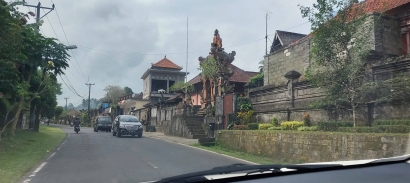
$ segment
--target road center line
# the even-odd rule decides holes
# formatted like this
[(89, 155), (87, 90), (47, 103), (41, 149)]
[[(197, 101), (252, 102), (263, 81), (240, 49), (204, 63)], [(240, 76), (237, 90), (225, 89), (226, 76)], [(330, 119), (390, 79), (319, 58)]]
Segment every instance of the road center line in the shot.
[(147, 163), (151, 165), (153, 168), (158, 169), (158, 167), (157, 167), (153, 164), (151, 162), (147, 161)]

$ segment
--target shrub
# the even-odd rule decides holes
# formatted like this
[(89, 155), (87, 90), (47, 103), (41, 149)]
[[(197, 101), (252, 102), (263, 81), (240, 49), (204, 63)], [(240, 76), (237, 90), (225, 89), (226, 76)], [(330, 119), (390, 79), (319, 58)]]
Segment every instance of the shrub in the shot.
[(303, 127), (300, 127), (296, 130), (301, 131), (317, 131), (317, 127), (315, 126), (309, 126), (311, 127), (305, 126), (301, 126)]
[(304, 122), (298, 121), (285, 121), (287, 122), (282, 122), (281, 125), (282, 130), (297, 130), (298, 128), (303, 126), (304, 124)]
[(251, 130), (258, 130), (258, 128), (259, 124), (257, 123), (249, 123), (248, 125), (248, 129)]
[(271, 127), (273, 127), (273, 125), (268, 123), (264, 123), (266, 124), (259, 124), (258, 129), (261, 130), (266, 130)]
[(245, 125), (251, 122), (253, 117), (254, 111), (252, 110), (248, 110), (250, 111), (242, 112), (238, 112), (238, 118), (240, 118), (241, 122), (241, 124)]
[(303, 116), (304, 127), (305, 126), (311, 126), (311, 119), (308, 113), (305, 113)]
[(317, 130), (324, 131), (338, 131), (336, 130), (340, 127), (353, 127), (353, 123), (347, 122), (318, 122), (317, 126)]
[(268, 130), (282, 130), (282, 128), (280, 127), (273, 126), (275, 127), (269, 127)]
[(277, 118), (273, 118), (272, 123), (275, 127), (276, 127), (280, 126), (279, 122)]
[(409, 133), (410, 131), (410, 127), (402, 125), (389, 126), (387, 125), (378, 125), (380, 126), (370, 127), (339, 127), (337, 131), (341, 132), (358, 133)]
[(374, 126), (383, 125), (403, 125), (410, 126), (410, 120), (378, 120), (374, 121), (372, 125)]
[(235, 125), (234, 127), (233, 125), (233, 130), (248, 130), (248, 126), (246, 125)]

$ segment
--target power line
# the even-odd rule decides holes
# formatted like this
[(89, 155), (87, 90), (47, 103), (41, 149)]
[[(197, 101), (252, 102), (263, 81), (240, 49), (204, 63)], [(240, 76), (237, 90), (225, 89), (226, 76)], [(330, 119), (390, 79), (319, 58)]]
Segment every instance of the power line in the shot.
[[(78, 46), (78, 47), (90, 49), (92, 51), (110, 52), (113, 53), (127, 54), (144, 55), (175, 55), (186, 54), (188, 53), (187, 52), (180, 52), (162, 53), (149, 53), (131, 52), (127, 52), (115, 51), (111, 50), (97, 49), (85, 46)], [(265, 38), (260, 38), (262, 39), (258, 39), (242, 43), (225, 47), (225, 48), (229, 48), (243, 45), (267, 39)], [(303, 23), (283, 30), (289, 30), (303, 25), (310, 22), (305, 22)], [(210, 50), (199, 50), (197, 51), (192, 51), (188, 52), (189, 53), (192, 53), (205, 52)], [(274, 34), (270, 34), (266, 36), (276, 35)]]
[[(61, 21), (59, 17), (59, 15), (57, 9), (55, 9), (56, 14), (62, 29), (65, 37), (68, 44), (70, 44), (67, 37)], [(71, 50), (70, 50), (73, 55), (74, 59), (78, 66), (81, 72), (81, 73), (79, 72), (81, 75), (82, 73), (82, 77), (85, 79), (86, 79), (85, 75), (81, 69), (80, 65), (79, 65), (77, 60), (75, 56), (73, 51)], [(53, 0), (50, 1), (54, 4)], [(77, 71), (78, 72), (78, 70), (75, 68), (77, 67), (74, 67)]]

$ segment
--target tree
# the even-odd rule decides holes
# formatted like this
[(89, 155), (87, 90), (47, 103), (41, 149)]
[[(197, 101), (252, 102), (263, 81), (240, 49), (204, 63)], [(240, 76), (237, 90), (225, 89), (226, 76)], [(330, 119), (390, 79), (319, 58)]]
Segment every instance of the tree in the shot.
[[(365, 11), (365, 3), (358, 4), (350, 0), (318, 0), (312, 7), (306, 7), (300, 6), (302, 16), (308, 18), (311, 24), (313, 45), (311, 51), (311, 64), (305, 73), (307, 78), (310, 82), (323, 90), (326, 95), (323, 99), (319, 101), (317, 106), (323, 107), (328, 106), (346, 108), (352, 111), (353, 122), (356, 127), (356, 114), (358, 105), (377, 102), (389, 95), (388, 88), (385, 81), (373, 80), (368, 72), (371, 68), (367, 61), (370, 54), (370, 47), (376, 43), (369, 37), (378, 25), (380, 18), (373, 15), (367, 15)], [(336, 17), (333, 13), (337, 10)]]
[(124, 90), (126, 94), (133, 94), (133, 93), (132, 89), (126, 86), (125, 88), (124, 86)]
[(55, 109), (55, 114), (54, 112), (55, 116), (53, 116), (57, 119), (61, 116), (64, 110), (65, 109), (61, 106), (56, 106)]
[(116, 104), (118, 102), (119, 98), (127, 94), (126, 93), (124, 90), (124, 89), (117, 85), (109, 85), (105, 87), (104, 90), (106, 93), (104, 98), (109, 102), (112, 104)]
[(74, 109), (74, 105), (71, 103), (69, 103), (67, 107), (68, 110), (73, 109)]

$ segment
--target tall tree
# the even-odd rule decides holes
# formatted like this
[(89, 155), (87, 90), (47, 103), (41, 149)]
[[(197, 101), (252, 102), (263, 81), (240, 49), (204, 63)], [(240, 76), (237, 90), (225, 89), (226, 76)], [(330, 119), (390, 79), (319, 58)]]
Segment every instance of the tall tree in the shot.
[(124, 90), (124, 89), (117, 85), (109, 85), (105, 87), (104, 90), (106, 93), (104, 98), (112, 104), (117, 104), (119, 98), (127, 94), (126, 93)]
[(125, 88), (124, 86), (124, 90), (126, 94), (133, 94), (133, 93), (132, 89), (126, 86)]

